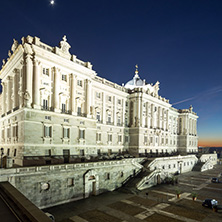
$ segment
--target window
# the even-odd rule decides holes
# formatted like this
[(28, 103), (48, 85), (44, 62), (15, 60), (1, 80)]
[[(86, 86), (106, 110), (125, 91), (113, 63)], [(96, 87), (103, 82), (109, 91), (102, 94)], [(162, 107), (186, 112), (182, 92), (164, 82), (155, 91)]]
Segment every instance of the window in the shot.
[(125, 143), (128, 143), (128, 136), (125, 136)]
[(112, 142), (112, 134), (108, 134), (108, 142)]
[(120, 116), (118, 116), (117, 123), (118, 126), (121, 126), (121, 120)]
[(78, 107), (77, 110), (77, 114), (80, 115), (81, 115), (81, 107)]
[(7, 154), (9, 157), (10, 153), (10, 148), (8, 148), (7, 150)]
[(84, 149), (81, 149), (80, 152), (80, 156), (84, 156)]
[(145, 134), (144, 138), (144, 142), (146, 145), (147, 141), (147, 136)]
[(150, 142), (152, 145), (153, 141), (153, 137), (150, 137)]
[(121, 101), (122, 100), (118, 99), (118, 105), (121, 105)]
[(168, 165), (169, 170), (171, 167), (171, 165)]
[(123, 171), (120, 173), (120, 177), (123, 177), (124, 174)]
[(63, 128), (63, 138), (70, 138), (70, 128)]
[(67, 81), (67, 75), (63, 74), (62, 74), (62, 79), (63, 81)]
[(96, 141), (101, 141), (101, 133), (96, 133)]
[(98, 92), (96, 92), (96, 97), (99, 98), (100, 98), (100, 93)]
[(111, 114), (108, 114), (108, 121), (107, 121), (109, 125), (111, 122)]
[(118, 135), (118, 142), (121, 143), (122, 141), (122, 135)]
[(49, 69), (47, 68), (43, 68), (43, 73), (44, 75), (48, 75), (49, 77)]
[(64, 119), (64, 123), (65, 122), (69, 123), (69, 119)]
[(110, 173), (106, 173), (106, 180), (110, 180)]
[(111, 102), (112, 101), (112, 97), (110, 96), (108, 96), (108, 101)]
[(79, 139), (85, 139), (85, 130), (81, 129), (79, 131)]
[(68, 178), (67, 185), (69, 187), (75, 186), (74, 185), (74, 178)]
[(97, 112), (96, 117), (96, 118), (100, 123), (101, 119), (100, 112)]
[(5, 139), (5, 131), (6, 130), (2, 129), (2, 139)]
[(174, 164), (173, 167), (176, 168), (176, 164)]
[(44, 99), (43, 100), (43, 109), (47, 110), (48, 108), (48, 100)]
[(11, 130), (9, 126), (7, 129), (7, 137), (10, 138), (11, 136)]
[(14, 149), (14, 158), (16, 155), (16, 151), (18, 150)]
[(52, 137), (52, 126), (44, 126), (44, 137)]
[(18, 137), (18, 125), (14, 126), (13, 127), (13, 137)]
[(98, 156), (99, 155), (101, 154), (101, 150), (99, 148), (97, 151)]
[(77, 80), (77, 85), (81, 87), (82, 87), (82, 80)]
[(63, 113), (66, 112), (66, 104), (63, 103), (62, 106), (62, 111)]
[(45, 116), (46, 121), (47, 120), (51, 120), (51, 116)]

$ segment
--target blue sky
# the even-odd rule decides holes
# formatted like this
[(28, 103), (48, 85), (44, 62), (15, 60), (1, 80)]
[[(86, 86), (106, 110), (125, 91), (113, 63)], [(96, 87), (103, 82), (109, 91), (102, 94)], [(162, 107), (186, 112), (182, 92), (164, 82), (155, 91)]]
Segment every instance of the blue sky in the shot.
[(198, 122), (198, 130), (200, 145), (222, 145), (222, 34), (222, 0), (139, 0), (135, 1), (125, 0), (96, 0), (92, 1), (56, 0), (53, 7), (48, 0), (8, 0), (1, 2), (0, 13), (1, 28), (0, 43), (0, 60), (7, 58), (7, 53), (11, 46), (13, 38), (20, 41), (21, 37), (29, 35), (39, 37), (44, 42), (52, 46), (57, 45), (65, 33), (71, 46), (71, 52), (84, 61), (91, 61), (96, 72), (101, 76), (119, 84), (125, 83), (133, 77), (135, 69), (135, 64), (138, 64), (140, 77), (150, 83), (160, 82), (160, 95), (168, 99), (177, 108), (187, 108), (192, 104), (199, 117)]

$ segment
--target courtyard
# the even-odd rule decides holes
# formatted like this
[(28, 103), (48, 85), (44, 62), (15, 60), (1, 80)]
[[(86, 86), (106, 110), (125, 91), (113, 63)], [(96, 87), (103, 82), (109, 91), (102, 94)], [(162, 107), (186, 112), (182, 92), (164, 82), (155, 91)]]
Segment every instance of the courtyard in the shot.
[[(43, 210), (52, 214), (56, 217), (56, 222), (122, 222), (161, 221), (171, 222), (178, 221), (198, 222), (199, 221), (208, 222), (221, 221), (222, 215), (222, 211), (215, 212), (211, 209), (202, 206), (202, 200), (209, 198), (216, 199), (221, 206), (222, 204), (222, 183), (212, 183), (210, 178), (221, 176), (222, 170), (222, 165), (216, 165), (213, 170), (209, 170), (201, 173), (193, 171), (178, 176), (178, 184), (173, 185), (169, 184), (161, 184), (146, 190), (129, 192), (123, 188), (113, 192), (109, 192), (96, 196), (92, 196), (87, 199), (76, 201), (46, 209)], [(192, 195), (194, 192), (197, 196), (197, 200), (193, 202)], [(182, 193), (179, 199), (176, 194), (178, 190)]]

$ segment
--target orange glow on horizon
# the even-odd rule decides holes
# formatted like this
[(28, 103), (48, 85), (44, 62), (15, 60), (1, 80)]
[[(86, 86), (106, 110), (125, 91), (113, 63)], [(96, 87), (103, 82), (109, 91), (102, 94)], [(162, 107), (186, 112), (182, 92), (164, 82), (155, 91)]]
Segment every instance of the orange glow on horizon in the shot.
[(210, 147), (222, 147), (222, 139), (215, 139), (209, 138), (211, 139), (199, 139), (198, 144), (198, 146), (202, 146), (205, 147), (203, 146), (207, 147), (205, 146)]

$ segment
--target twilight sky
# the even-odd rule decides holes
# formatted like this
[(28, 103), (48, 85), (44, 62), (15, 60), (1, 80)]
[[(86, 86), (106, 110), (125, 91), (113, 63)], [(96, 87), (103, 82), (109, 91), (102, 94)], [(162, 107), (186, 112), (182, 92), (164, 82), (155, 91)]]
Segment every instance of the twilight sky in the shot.
[(56, 46), (65, 34), (71, 47), (70, 52), (83, 61), (90, 61), (98, 75), (119, 84), (125, 83), (133, 77), (135, 69), (135, 64), (138, 64), (140, 77), (150, 83), (160, 82), (160, 95), (170, 100), (174, 107), (179, 109), (188, 108), (192, 104), (199, 117), (198, 124), (199, 145), (214, 146), (222, 146), (222, 25), (222, 0), (139, 0), (135, 1), (129, 0), (78, 0), (55, 0), (55, 5), (50, 5), (50, 0), (8, 0), (1, 1), (0, 10), (1, 31), (0, 40), (0, 61), (7, 58), (8, 51), (11, 47), (14, 38), (21, 42), (21, 38), (28, 35), (40, 37), (41, 41), (52, 46)]

